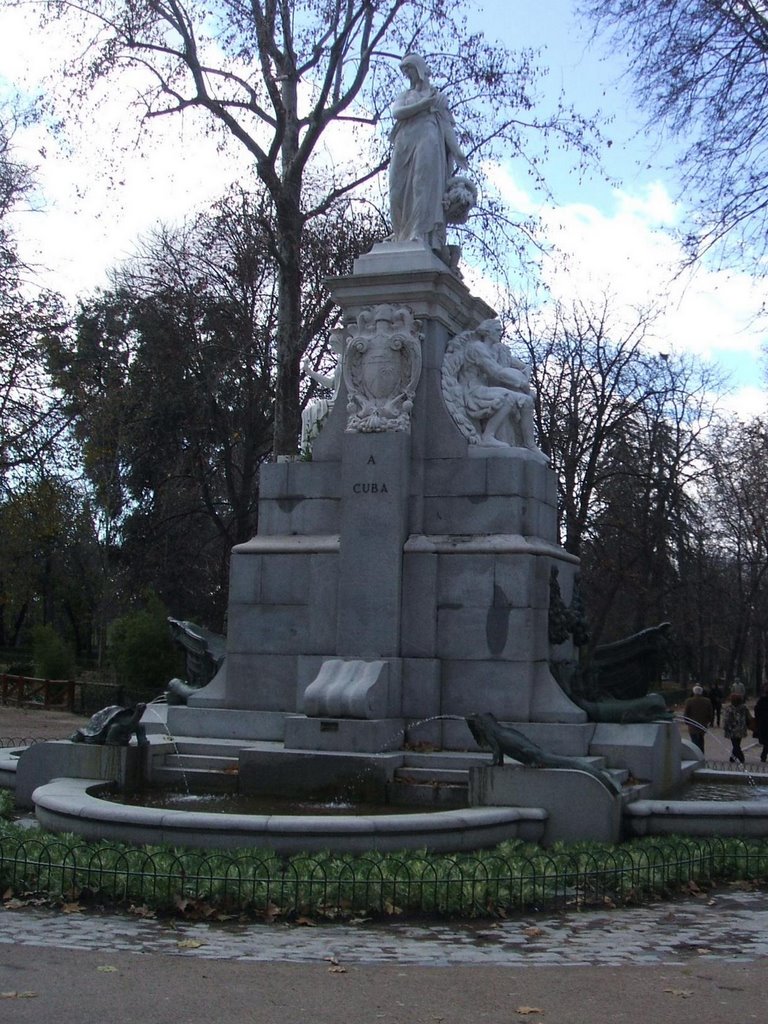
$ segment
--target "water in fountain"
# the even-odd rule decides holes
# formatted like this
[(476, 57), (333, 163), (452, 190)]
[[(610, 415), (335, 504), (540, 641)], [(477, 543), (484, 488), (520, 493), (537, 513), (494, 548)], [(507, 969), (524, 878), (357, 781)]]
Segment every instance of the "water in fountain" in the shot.
[(729, 752), (729, 761), (737, 766), (734, 770), (745, 774), (748, 784), (754, 787), (756, 783), (753, 775), (746, 766), (746, 763), (734, 759), (730, 752), (731, 748), (725, 739), (712, 732), (700, 723), (681, 714), (675, 714), (675, 720), (683, 722), (688, 726), (696, 729), (713, 739), (720, 745), (726, 748)]

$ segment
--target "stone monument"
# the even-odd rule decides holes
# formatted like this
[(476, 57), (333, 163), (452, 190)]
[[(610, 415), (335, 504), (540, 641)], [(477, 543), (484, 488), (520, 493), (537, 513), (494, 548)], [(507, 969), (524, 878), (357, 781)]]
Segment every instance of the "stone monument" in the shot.
[[(465, 166), (446, 99), (432, 87), (424, 60), (411, 53), (401, 64), (411, 86), (395, 101), (391, 185), (393, 236), (356, 260), (352, 275), (333, 279), (329, 286), (342, 314), (334, 399), (312, 444), (311, 460), (266, 464), (261, 471), (258, 534), (232, 553), (226, 662), (217, 676), (182, 707), (169, 708), (168, 727), (176, 735), (229, 737), (273, 746), (258, 756), (306, 766), (302, 754), (324, 752), (354, 757), (400, 751), (409, 741), (451, 752), (474, 747), (465, 722), (435, 718), (490, 713), (561, 755), (585, 756), (600, 729), (564, 692), (549, 671), (554, 648), (549, 635), (550, 581), (555, 567), (565, 601), (570, 600), (579, 561), (558, 544), (555, 476), (535, 442), (529, 369), (508, 349), (493, 310), (470, 293), (457, 270), (457, 249), (445, 245), (446, 222), (466, 215), (475, 187), (454, 173)], [(320, 761), (294, 771), (310, 787)], [(574, 656), (569, 638), (556, 645), (559, 661)], [(609, 762), (618, 742), (612, 735), (601, 743)]]
[[(414, 721), (440, 715), (489, 711), (505, 721), (581, 723), (586, 717), (550, 676), (547, 622), (551, 565), (557, 565), (565, 586), (578, 564), (557, 542), (554, 476), (534, 441), (529, 372), (503, 342), (501, 325), (488, 305), (472, 296), (453, 265), (455, 253), (445, 249), (445, 229), (457, 167), (466, 167), (445, 97), (431, 86), (424, 59), (411, 53), (400, 64), (411, 85), (395, 102), (391, 180), (393, 236), (356, 261), (353, 274), (329, 283), (344, 320), (336, 344), (341, 360), (335, 398), (313, 443), (311, 461), (270, 463), (261, 470), (259, 534), (233, 550), (226, 668), (181, 710), (186, 734), (211, 732), (282, 741), (296, 747), (378, 750), (399, 748)], [(466, 726), (436, 722), (418, 735), (444, 745), (467, 746)]]

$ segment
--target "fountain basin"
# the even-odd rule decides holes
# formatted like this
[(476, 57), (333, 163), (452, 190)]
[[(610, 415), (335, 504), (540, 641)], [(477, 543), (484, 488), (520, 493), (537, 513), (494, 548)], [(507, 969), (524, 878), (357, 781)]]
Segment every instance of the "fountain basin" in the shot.
[(625, 832), (632, 837), (651, 835), (674, 834), (709, 836), (768, 837), (768, 786), (757, 782), (756, 787), (763, 792), (757, 796), (744, 773), (706, 770), (694, 771), (691, 781), (718, 784), (733, 784), (745, 790), (745, 799), (684, 799), (676, 798), (639, 800), (627, 806), (624, 812)]
[(87, 839), (225, 849), (240, 848), (268, 849), (284, 854), (332, 850), (340, 852), (394, 851), (421, 848), (433, 852), (469, 851), (494, 846), (503, 841), (516, 838), (538, 843), (543, 834), (546, 812), (539, 808), (478, 807), (456, 810), (370, 816), (328, 815), (246, 815), (174, 810), (120, 804), (103, 800), (96, 795), (111, 788), (103, 780), (59, 778), (37, 788), (33, 794), (37, 820), (44, 828), (59, 832), (73, 832)]

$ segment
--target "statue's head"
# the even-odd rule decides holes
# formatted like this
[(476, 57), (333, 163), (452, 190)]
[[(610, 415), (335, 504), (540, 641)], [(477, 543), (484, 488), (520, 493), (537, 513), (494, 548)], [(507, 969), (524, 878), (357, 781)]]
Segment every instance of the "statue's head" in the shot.
[(420, 55), (413, 53), (409, 53), (400, 61), (400, 69), (406, 74), (409, 69), (413, 71), (417, 79), (422, 82), (428, 82), (430, 77), (430, 72), (425, 60)]
[(503, 333), (501, 323), (497, 318), (491, 318), (481, 322), (476, 329), (476, 333), (482, 340), (496, 343), (500, 341)]

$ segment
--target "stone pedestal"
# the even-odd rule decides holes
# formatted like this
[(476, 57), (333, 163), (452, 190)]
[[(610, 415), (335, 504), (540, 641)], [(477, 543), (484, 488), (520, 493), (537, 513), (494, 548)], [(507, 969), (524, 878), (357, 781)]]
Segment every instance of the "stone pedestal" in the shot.
[(15, 804), (22, 809), (34, 807), (32, 796), (35, 789), (58, 777), (98, 780), (114, 783), (116, 789), (124, 793), (131, 793), (139, 790), (148, 775), (149, 746), (118, 746), (75, 743), (66, 740), (34, 744), (23, 751), (19, 758), (15, 783)]
[[(232, 551), (226, 670), (192, 699), (183, 713), (187, 724), (199, 713), (236, 710), (249, 717), (255, 737), (287, 740), (286, 727), (303, 748), (315, 736), (321, 750), (337, 742), (312, 719), (350, 719), (338, 735), (360, 734), (360, 749), (374, 749), (382, 737), (373, 722), (413, 723), (438, 716), (491, 711), (502, 721), (580, 723), (586, 718), (550, 677), (548, 623), (550, 570), (556, 565), (566, 601), (578, 563), (557, 542), (555, 477), (540, 452), (521, 448), (472, 446), (459, 430), (443, 400), (441, 369), (450, 338), (493, 314), (444, 263), (415, 243), (381, 244), (356, 262), (354, 274), (330, 283), (342, 311), (347, 339), (343, 381), (331, 414), (313, 446), (311, 462), (282, 462), (261, 468), (259, 535)], [(421, 724), (413, 737), (456, 749), (467, 746), (466, 726)], [(368, 690), (365, 664), (386, 662), (389, 682)], [(390, 398), (380, 399), (381, 386), (402, 375)], [(284, 724), (306, 710), (309, 723)], [(169, 729), (182, 716), (169, 709)]]
[(617, 842), (621, 836), (622, 820), (622, 800), (620, 794), (612, 793), (593, 776), (583, 771), (565, 769), (527, 768), (516, 765), (470, 769), (470, 805), (475, 806), (509, 806), (525, 808), (542, 808), (548, 813), (542, 841), (546, 846), (558, 841), (573, 842), (584, 840)]

